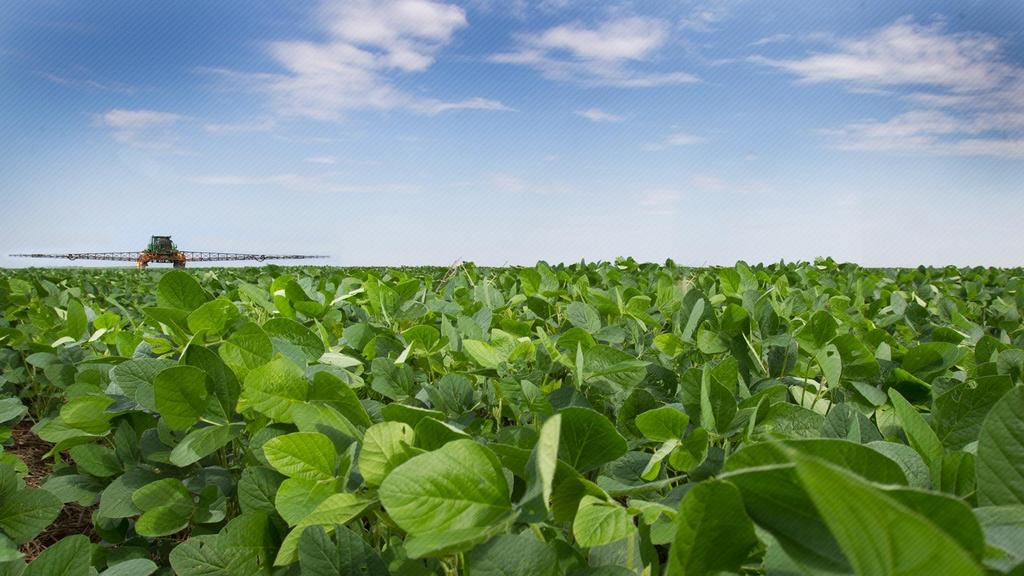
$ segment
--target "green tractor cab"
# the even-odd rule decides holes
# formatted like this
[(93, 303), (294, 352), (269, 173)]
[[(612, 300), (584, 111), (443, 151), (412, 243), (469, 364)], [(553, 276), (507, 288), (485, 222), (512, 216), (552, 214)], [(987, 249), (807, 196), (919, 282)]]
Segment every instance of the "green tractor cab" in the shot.
[(171, 236), (151, 236), (151, 240), (146, 251), (155, 254), (168, 254), (177, 252), (177, 247), (171, 240)]

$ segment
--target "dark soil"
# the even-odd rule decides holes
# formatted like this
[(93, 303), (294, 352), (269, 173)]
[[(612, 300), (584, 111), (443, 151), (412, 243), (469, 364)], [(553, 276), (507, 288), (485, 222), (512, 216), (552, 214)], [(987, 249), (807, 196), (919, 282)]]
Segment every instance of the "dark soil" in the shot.
[[(25, 561), (31, 561), (44, 550), (66, 536), (77, 534), (84, 534), (93, 542), (100, 541), (93, 528), (92, 517), (95, 506), (84, 507), (76, 502), (71, 502), (64, 505), (56, 520), (33, 540), (20, 546), (20, 550), (25, 554)], [(31, 431), (32, 421), (24, 420), (12, 429), (12, 447), (8, 450), (18, 456), (28, 466), (28, 472), (24, 479), (27, 486), (38, 487), (46, 480), (51, 470), (51, 463), (43, 459), (44, 454), (50, 451), (53, 445), (42, 440)], [(62, 454), (58, 457), (68, 457)]]

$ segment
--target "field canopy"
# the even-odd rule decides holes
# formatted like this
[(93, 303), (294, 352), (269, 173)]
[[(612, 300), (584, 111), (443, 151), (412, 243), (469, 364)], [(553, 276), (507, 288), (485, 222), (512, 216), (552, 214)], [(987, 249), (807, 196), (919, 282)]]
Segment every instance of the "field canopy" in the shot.
[(692, 269), (622, 260), (611, 263), (485, 269), (466, 264), (447, 269), (252, 268), (179, 270), (0, 269), (0, 575), (55, 576), (123, 575), (238, 576), (309, 574), (528, 576), (704, 575), (721, 573), (906, 575), (1024, 573), (1024, 274), (1021, 270), (936, 268), (878, 270), (831, 262)]

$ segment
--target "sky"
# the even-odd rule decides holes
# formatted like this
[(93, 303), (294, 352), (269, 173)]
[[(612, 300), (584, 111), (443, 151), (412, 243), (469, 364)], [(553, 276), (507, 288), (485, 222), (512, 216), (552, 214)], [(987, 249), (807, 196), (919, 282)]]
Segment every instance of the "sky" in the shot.
[(822, 255), (871, 266), (962, 265), (1020, 266), (1024, 261), (1024, 4), (1016, 0), (965, 1), (725, 0), (606, 2), (558, 0), (346, 0), (260, 2), (189, 0), (171, 2), (6, 0), (0, 6), (0, 267), (45, 263), (8, 257), (8, 253), (140, 250), (152, 234), (171, 234), (182, 250), (331, 254), (330, 265), (445, 265), (460, 259), (490, 265), (609, 260), (622, 256), (692, 265), (811, 260)]

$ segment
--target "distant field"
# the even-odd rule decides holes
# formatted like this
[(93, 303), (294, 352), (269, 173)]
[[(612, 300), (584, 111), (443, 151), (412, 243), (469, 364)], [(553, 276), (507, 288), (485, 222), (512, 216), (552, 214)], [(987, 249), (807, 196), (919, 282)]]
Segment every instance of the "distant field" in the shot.
[(689, 269), (624, 260), (610, 263), (501, 268), (445, 267), (379, 268), (285, 267), (158, 269), (0, 269), (0, 439), (0, 574), (53, 575), (131, 575), (424, 574), (485, 576), (764, 573), (958, 574), (1021, 573), (1024, 564), (1024, 270), (977, 268), (870, 269), (830, 262)]

